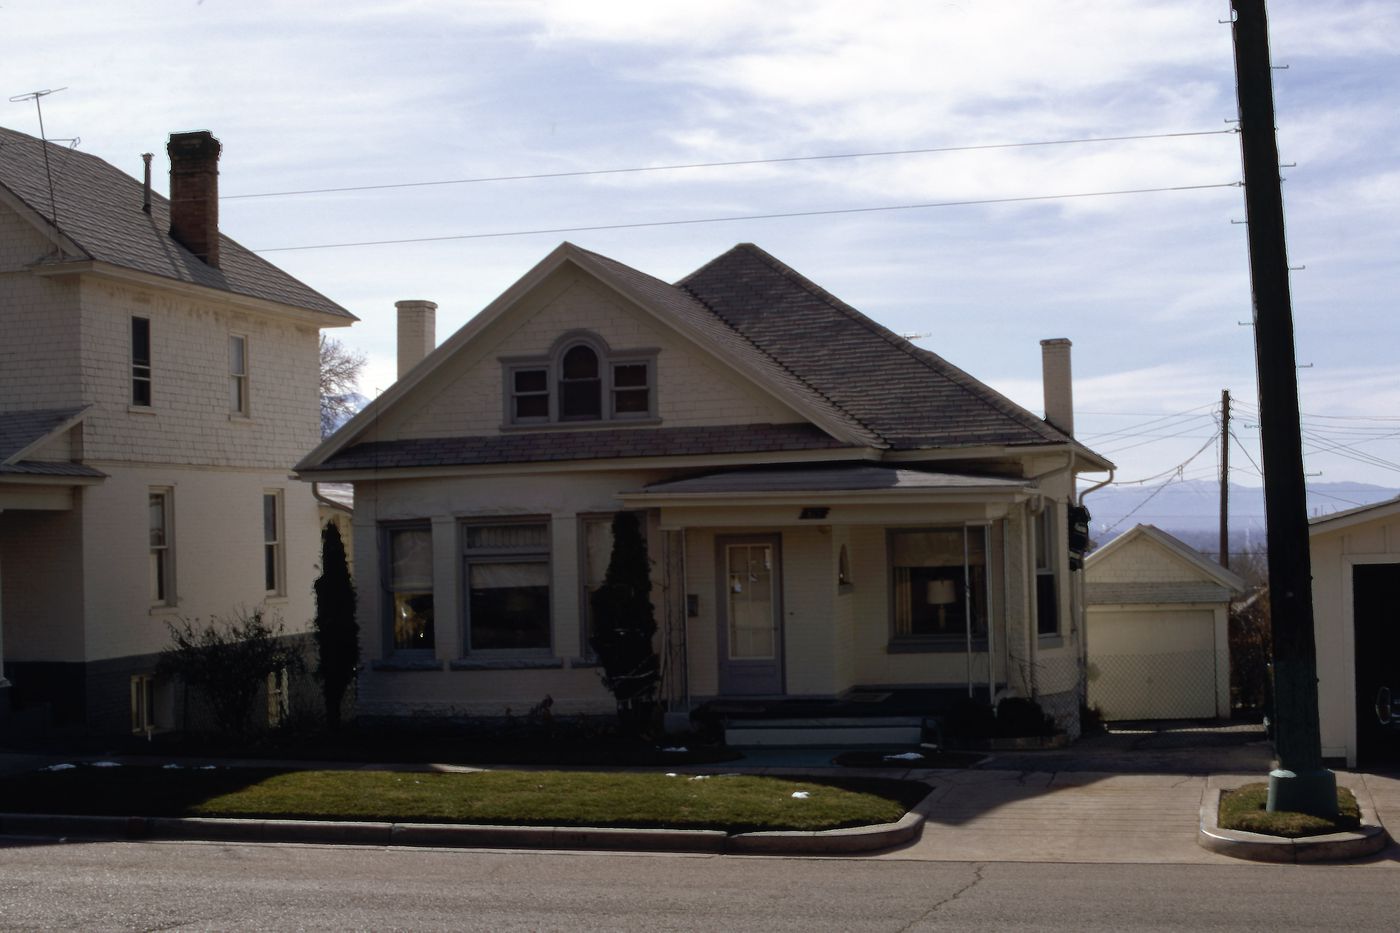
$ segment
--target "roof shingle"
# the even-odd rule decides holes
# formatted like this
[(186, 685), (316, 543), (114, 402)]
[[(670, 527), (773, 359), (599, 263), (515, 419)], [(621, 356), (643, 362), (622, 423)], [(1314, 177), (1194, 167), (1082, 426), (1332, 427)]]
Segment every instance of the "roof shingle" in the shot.
[(44, 142), (27, 135), (0, 126), (0, 185), (52, 223), (56, 212), (58, 228), (83, 251), (83, 256), (62, 258), (92, 260), (180, 281), (354, 321), (355, 315), (226, 236), (220, 234), (220, 267), (208, 266), (170, 237), (169, 201), (153, 191), (151, 214), (142, 210), (143, 184), (98, 157), (47, 143), (55, 193), (51, 202), (44, 164)]

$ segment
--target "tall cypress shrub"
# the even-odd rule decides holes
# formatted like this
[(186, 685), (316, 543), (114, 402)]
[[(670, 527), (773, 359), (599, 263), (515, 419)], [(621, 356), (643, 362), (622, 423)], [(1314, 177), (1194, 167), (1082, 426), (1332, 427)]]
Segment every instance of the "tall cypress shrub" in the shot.
[(318, 649), (318, 665), (316, 674), (321, 684), (328, 728), (335, 730), (340, 726), (343, 697), (358, 671), (360, 653), (358, 624), (356, 620), (357, 595), (349, 571), (344, 547), (339, 530), (334, 522), (328, 522), (322, 530), (322, 573), (314, 584), (316, 607), (314, 634)]
[(653, 642), (657, 629), (653, 604), (650, 600), (651, 583), (650, 564), (637, 515), (631, 512), (617, 512), (612, 523), (613, 547), (603, 584), (593, 593), (591, 605), (596, 626), (590, 642), (601, 666), (603, 682), (616, 699), (620, 724), (625, 734), (636, 734), (649, 719), (653, 709), (660, 676), (659, 661)]

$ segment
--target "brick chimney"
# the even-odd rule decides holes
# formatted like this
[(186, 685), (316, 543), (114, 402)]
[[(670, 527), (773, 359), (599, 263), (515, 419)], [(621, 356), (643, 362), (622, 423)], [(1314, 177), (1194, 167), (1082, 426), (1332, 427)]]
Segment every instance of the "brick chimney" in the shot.
[(219, 267), (218, 198), (218, 172), (217, 165), (221, 150), (220, 143), (207, 131), (171, 134), (167, 149), (170, 159), (170, 204), (171, 236), (211, 267)]
[(397, 375), (400, 379), (435, 348), (435, 319), (436, 303), (424, 300), (403, 300), (397, 302), (397, 342), (398, 364)]
[(1074, 432), (1071, 362), (1071, 342), (1067, 337), (1041, 340), (1045, 418), (1053, 426), (1072, 437)]

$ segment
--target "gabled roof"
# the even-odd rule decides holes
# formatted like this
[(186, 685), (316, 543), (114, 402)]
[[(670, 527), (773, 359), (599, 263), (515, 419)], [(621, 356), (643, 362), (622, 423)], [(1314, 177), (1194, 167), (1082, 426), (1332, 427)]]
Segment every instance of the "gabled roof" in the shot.
[[(1175, 537), (1149, 524), (1140, 524), (1089, 555), (1085, 561), (1086, 580), (1091, 587), (1096, 585), (1092, 578), (1093, 568), (1104, 563), (1107, 559), (1136, 540), (1145, 539), (1185, 562), (1207, 580), (1236, 594), (1244, 592), (1247, 587), (1245, 581), (1233, 572), (1206, 558), (1198, 551)], [(1137, 586), (1140, 584), (1121, 584), (1118, 586)], [(1179, 583), (1164, 584), (1179, 587)], [(1108, 587), (1114, 584), (1097, 584)]]
[(103, 478), (107, 474), (79, 463), (26, 459), (29, 454), (81, 421), (86, 407), (61, 409), (23, 410), (0, 413), (0, 475)]
[[(1108, 461), (932, 353), (920, 350), (837, 299), (751, 244), (740, 244), (674, 285), (600, 255), (565, 242), (301, 462), (298, 470), (360, 469), (369, 461), (402, 467), (657, 455), (670, 448), (667, 432), (687, 429), (639, 427), (481, 437), (355, 443), (373, 423), (561, 265), (570, 263), (635, 303), (810, 420), (826, 447), (907, 450), (1004, 447), (1071, 447), (1090, 463), (1109, 467)], [(808, 437), (795, 448), (791, 429), (770, 433), (767, 447), (751, 426), (725, 426), (697, 433), (710, 447), (687, 446), (685, 453), (763, 452), (813, 448)], [(637, 453), (610, 453), (622, 436)], [(602, 453), (576, 456), (580, 448)]]
[(753, 244), (743, 242), (679, 281), (678, 286), (704, 304), (712, 313), (785, 368), (896, 449), (914, 449), (1001, 445), (1074, 444), (1069, 436), (931, 352), (922, 350), (849, 306)]
[(143, 183), (97, 157), (51, 143), (47, 144), (48, 159), (54, 182), (54, 196), (51, 202), (44, 160), (44, 144), (39, 139), (0, 126), (0, 202), (6, 192), (26, 208), (25, 216), (64, 244), (64, 256), (52, 256), (44, 263), (57, 265), (65, 261), (91, 261), (319, 313), (349, 323), (357, 319), (349, 311), (227, 237), (220, 235), (220, 267), (208, 266), (170, 236), (169, 200), (153, 192), (151, 214), (142, 211)]
[(1371, 522), (1384, 520), (1400, 516), (1400, 496), (1392, 499), (1357, 507), (1309, 519), (1309, 537), (1316, 537), (1333, 533)]

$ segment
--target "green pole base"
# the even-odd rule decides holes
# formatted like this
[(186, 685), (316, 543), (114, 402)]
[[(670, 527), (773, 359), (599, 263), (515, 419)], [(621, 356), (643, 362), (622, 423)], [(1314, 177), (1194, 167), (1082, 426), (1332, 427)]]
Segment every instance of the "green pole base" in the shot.
[(1269, 773), (1266, 811), (1272, 812), (1281, 811), (1302, 813), (1322, 817), (1334, 817), (1338, 816), (1336, 780), (1333, 771), (1324, 769), (1296, 772), (1277, 768)]

